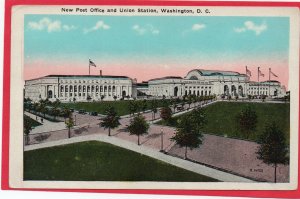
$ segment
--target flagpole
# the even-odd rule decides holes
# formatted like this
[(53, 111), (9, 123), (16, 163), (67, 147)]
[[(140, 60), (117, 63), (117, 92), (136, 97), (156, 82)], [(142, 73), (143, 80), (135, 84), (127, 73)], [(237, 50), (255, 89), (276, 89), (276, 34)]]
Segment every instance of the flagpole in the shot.
[(89, 60), (89, 77), (90, 75), (90, 58)]
[(260, 71), (259, 68), (261, 67), (258, 67), (258, 97), (259, 95), (259, 74), (260, 76), (259, 71)]
[(271, 84), (270, 79), (271, 68), (269, 68), (269, 97), (270, 95), (270, 82)]

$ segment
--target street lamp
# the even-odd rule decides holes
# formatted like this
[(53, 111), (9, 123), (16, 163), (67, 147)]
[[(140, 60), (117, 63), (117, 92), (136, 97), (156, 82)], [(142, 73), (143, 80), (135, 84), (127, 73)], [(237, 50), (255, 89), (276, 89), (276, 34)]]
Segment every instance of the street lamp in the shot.
[(161, 128), (161, 148), (160, 152), (164, 152), (163, 145), (163, 128)]

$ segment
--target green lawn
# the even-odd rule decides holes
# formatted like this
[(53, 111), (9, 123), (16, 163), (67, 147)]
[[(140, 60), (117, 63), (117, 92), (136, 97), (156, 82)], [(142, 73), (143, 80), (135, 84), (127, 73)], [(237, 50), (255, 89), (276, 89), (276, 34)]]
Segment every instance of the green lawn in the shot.
[(94, 141), (85, 142), (73, 144), (24, 152), (24, 180), (53, 180), (76, 181), (184, 181), (191, 182), (195, 181), (200, 182), (208, 182), (217, 181), (217, 180), (188, 171), (138, 153), (131, 151), (106, 143)]
[[(204, 127), (203, 132), (211, 134), (219, 135), (237, 138), (241, 138), (245, 139), (247, 137), (238, 130), (238, 126), (236, 120), (236, 116), (246, 105), (250, 105), (256, 111), (258, 118), (257, 128), (255, 133), (251, 135), (248, 139), (255, 141), (257, 141), (258, 135), (262, 134), (266, 123), (271, 121), (275, 121), (279, 126), (286, 134), (288, 141), (289, 137), (290, 127), (289, 128), (290, 120), (290, 115), (289, 117), (290, 109), (290, 103), (283, 104), (261, 103), (252, 103), (230, 102), (219, 102), (208, 106), (204, 109), (207, 115), (208, 124)], [(158, 123), (164, 125), (172, 126), (176, 127), (179, 117), (173, 118), (170, 122), (166, 123), (162, 121)]]
[[(69, 108), (73, 108), (77, 110), (83, 109), (86, 111), (90, 112), (95, 111), (101, 114), (105, 114), (105, 110), (109, 105), (114, 107), (117, 112), (118, 115), (120, 116), (129, 114), (129, 102), (131, 102), (127, 100), (123, 100), (121, 101), (111, 101), (91, 102), (87, 102), (63, 103), (61, 104), (62, 108), (64, 106)], [(150, 108), (150, 100), (147, 100), (147, 110), (151, 109)], [(163, 105), (162, 104), (162, 100), (158, 100), (159, 106)]]
[(30, 121), (32, 123), (32, 127), (36, 127), (41, 125), (43, 125), (30, 117), (26, 115), (24, 115), (24, 121), (25, 119)]

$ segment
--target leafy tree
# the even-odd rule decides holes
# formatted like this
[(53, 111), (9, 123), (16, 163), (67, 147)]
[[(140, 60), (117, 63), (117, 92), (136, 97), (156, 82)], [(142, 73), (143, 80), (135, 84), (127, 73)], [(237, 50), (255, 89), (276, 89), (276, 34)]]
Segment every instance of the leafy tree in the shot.
[(54, 117), (54, 119), (60, 114), (60, 110), (56, 107), (54, 107), (51, 111), (51, 113)]
[(101, 99), (100, 97), (101, 101), (104, 101), (102, 100), (106, 97), (103, 95), (101, 95)]
[(72, 115), (73, 114), (70, 114), (68, 120), (65, 121), (66, 126), (68, 129), (68, 138), (71, 138), (71, 129), (74, 125), (74, 121)]
[(29, 135), (32, 129), (33, 129), (33, 125), (32, 120), (30, 120), (27, 116), (26, 118), (24, 114), (23, 118), (24, 124), (23, 132), (24, 130), (25, 138), (25, 145), (28, 145), (30, 141), (30, 139)]
[(154, 120), (155, 119), (155, 115), (158, 111), (158, 104), (157, 100), (151, 100), (150, 103), (150, 108), (152, 112), (152, 120)]
[(184, 158), (187, 159), (187, 149), (190, 148), (191, 150), (198, 147), (202, 144), (203, 138), (203, 136), (200, 130), (199, 131), (200, 123), (197, 125), (190, 121), (192, 120), (191, 116), (187, 115), (185, 116), (183, 116), (178, 122), (178, 126), (177, 124), (175, 135), (170, 139), (176, 142), (180, 147), (185, 147), (185, 154)]
[(113, 97), (115, 101), (117, 100), (117, 96), (115, 94)]
[(252, 106), (247, 105), (236, 117), (236, 118), (238, 125), (240, 131), (244, 134), (245, 134), (246, 138), (248, 139), (251, 133), (252, 133), (255, 131), (257, 123), (257, 115), (255, 111), (250, 107)]
[(62, 110), (61, 114), (64, 118), (66, 123), (66, 118), (69, 118), (71, 113), (70, 109), (65, 107), (64, 107), (63, 112)]
[(288, 153), (288, 148), (286, 142), (286, 138), (283, 132), (274, 121), (271, 123), (266, 125), (265, 128), (264, 133), (260, 136), (259, 140), (260, 146), (257, 152), (257, 158), (261, 160), (265, 163), (269, 165), (273, 165), (274, 167), (274, 182), (276, 183), (277, 181), (276, 176), (277, 176), (276, 172), (278, 164), (287, 164), (289, 160)]
[(135, 114), (138, 110), (138, 105), (136, 101), (134, 100), (133, 100), (129, 102), (128, 107), (130, 115), (130, 116)]
[(192, 95), (188, 95), (187, 100), (188, 106), (189, 104), (189, 110), (190, 108), (191, 103), (192, 105), (193, 99)]
[(144, 117), (141, 114), (137, 114), (130, 122), (130, 123), (127, 128), (130, 134), (133, 135), (137, 135), (138, 137), (138, 145), (140, 145), (140, 135), (146, 134), (148, 133), (149, 125), (146, 121)]
[(198, 109), (194, 109), (191, 113), (190, 117), (190, 121), (194, 126), (195, 124), (195, 129), (199, 132), (201, 132), (202, 128), (207, 124), (207, 119), (206, 114), (203, 109), (199, 108)]
[(147, 100), (144, 99), (141, 104), (141, 108), (143, 112), (145, 112), (147, 108)]
[(109, 106), (108, 106), (105, 111), (106, 118), (105, 116), (100, 124), (102, 126), (100, 127), (108, 128), (108, 136), (112, 136), (111, 135), (110, 133), (111, 129), (117, 128), (120, 124), (119, 119), (120, 121), (120, 118), (117, 114), (117, 113), (114, 108), (115, 107)]
[(172, 111), (170, 107), (162, 107), (160, 110), (160, 114), (161, 118), (165, 121), (169, 121), (171, 119), (172, 115)]

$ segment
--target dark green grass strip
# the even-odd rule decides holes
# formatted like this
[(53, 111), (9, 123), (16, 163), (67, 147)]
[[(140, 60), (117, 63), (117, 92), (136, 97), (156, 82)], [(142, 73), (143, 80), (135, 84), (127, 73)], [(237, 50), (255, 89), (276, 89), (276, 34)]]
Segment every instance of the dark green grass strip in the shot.
[(24, 180), (38, 180), (91, 181), (170, 181), (203, 182), (215, 182), (217, 180), (192, 172), (188, 171), (144, 155), (106, 143), (94, 141), (90, 141), (56, 147), (48, 148), (25, 152), (24, 157)]

